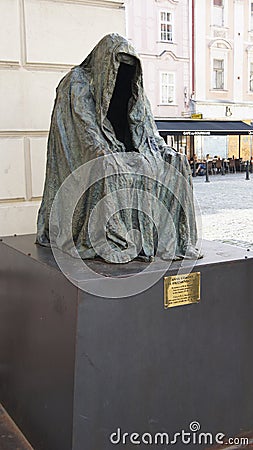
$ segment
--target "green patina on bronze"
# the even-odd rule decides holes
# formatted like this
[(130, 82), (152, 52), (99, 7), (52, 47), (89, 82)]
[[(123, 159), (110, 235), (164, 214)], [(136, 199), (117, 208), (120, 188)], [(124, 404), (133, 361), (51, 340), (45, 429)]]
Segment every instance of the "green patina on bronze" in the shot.
[[(125, 234), (132, 229), (138, 229), (141, 234), (142, 247), (139, 256), (148, 261), (157, 253), (157, 230), (159, 234), (160, 256), (165, 259), (199, 256), (196, 247), (197, 236), (192, 193), (191, 174), (186, 156), (180, 154), (169, 148), (158, 134), (151, 111), (150, 105), (143, 88), (142, 70), (139, 58), (131, 44), (124, 38), (115, 33), (104, 37), (82, 63), (71, 70), (60, 82), (52, 115), (48, 146), (46, 177), (43, 197), (38, 216), (37, 235), (37, 243), (46, 246), (50, 246), (49, 231), (49, 220), (51, 208), (57, 191), (68, 176), (83, 164), (100, 156), (131, 153), (136, 155), (147, 173), (152, 172), (154, 180), (138, 174), (138, 170), (133, 171), (126, 161), (126, 172), (135, 172), (131, 174), (116, 174), (96, 183), (82, 196), (76, 207), (72, 223), (73, 239), (80, 255), (84, 259), (97, 257), (96, 252), (91, 244), (88, 231), (88, 222), (92, 210), (99, 200), (109, 193), (114, 193), (113, 205), (107, 201), (107, 208), (112, 207), (112, 217), (106, 226), (106, 237), (113, 251), (110, 261), (121, 263), (120, 252), (129, 245)], [(139, 208), (123, 210), (113, 214), (116, 208), (120, 209), (120, 198), (117, 206), (117, 191), (126, 188), (134, 188)], [(68, 252), (68, 232), (62, 228), (60, 217), (67, 205), (62, 204), (59, 213), (58, 229), (60, 246), (63, 250)], [(147, 191), (158, 199), (150, 205), (150, 218), (142, 212), (142, 193)], [(172, 215), (174, 226), (174, 242), (170, 242), (173, 235), (170, 224), (164, 222), (159, 205), (162, 203)]]

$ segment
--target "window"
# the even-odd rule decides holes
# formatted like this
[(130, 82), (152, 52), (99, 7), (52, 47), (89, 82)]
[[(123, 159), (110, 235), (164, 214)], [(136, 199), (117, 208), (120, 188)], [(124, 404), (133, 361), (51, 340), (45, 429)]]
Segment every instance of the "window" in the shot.
[(252, 92), (253, 92), (253, 62), (250, 62), (250, 66), (249, 81), (249, 91)]
[(224, 26), (224, 0), (213, 0), (213, 24), (219, 26)]
[(175, 75), (174, 73), (166, 72), (162, 72), (161, 75), (161, 104), (170, 104), (175, 103)]
[(213, 62), (213, 88), (215, 89), (219, 89), (223, 90), (224, 88), (224, 59), (214, 59)]
[(161, 41), (170, 42), (172, 41), (172, 13), (164, 11), (160, 12), (160, 37)]
[[(229, 89), (228, 81), (228, 77), (229, 69), (231, 72), (231, 62), (230, 55), (232, 52), (232, 46), (227, 40), (223, 39), (217, 39), (210, 41), (209, 48), (210, 46), (210, 77), (211, 81), (210, 85), (210, 89), (225, 90)], [(249, 71), (249, 64), (248, 69)]]

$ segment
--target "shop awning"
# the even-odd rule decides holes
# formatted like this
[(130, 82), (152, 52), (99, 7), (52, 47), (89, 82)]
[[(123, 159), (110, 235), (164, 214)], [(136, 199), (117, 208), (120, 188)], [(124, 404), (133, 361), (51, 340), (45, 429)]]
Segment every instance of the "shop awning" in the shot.
[(162, 120), (160, 119), (155, 121), (159, 132), (171, 135), (196, 136), (228, 135), (253, 135), (253, 126), (246, 123), (242, 121), (226, 121), (216, 120), (212, 121), (206, 120), (193, 120), (189, 119), (183, 120)]

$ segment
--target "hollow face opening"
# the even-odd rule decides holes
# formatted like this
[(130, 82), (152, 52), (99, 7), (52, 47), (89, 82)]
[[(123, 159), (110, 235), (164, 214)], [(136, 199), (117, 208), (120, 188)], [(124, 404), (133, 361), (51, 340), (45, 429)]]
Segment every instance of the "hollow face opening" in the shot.
[(121, 62), (118, 71), (114, 91), (110, 103), (108, 111), (107, 116), (113, 128), (117, 139), (122, 142), (125, 146), (127, 151), (133, 150), (133, 146), (129, 128), (128, 115), (128, 107), (129, 101), (132, 96), (132, 82), (135, 74), (136, 68), (136, 64), (131, 65)]

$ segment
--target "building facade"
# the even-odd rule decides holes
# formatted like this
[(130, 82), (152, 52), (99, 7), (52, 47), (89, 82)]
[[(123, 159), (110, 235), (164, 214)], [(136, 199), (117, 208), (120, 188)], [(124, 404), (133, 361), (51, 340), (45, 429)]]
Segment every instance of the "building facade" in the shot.
[[(253, 118), (253, 0), (191, 0), (193, 11), (193, 31), (194, 51), (192, 55), (194, 70), (192, 79), (191, 100), (191, 111), (202, 114), (204, 118), (214, 120), (220, 119), (227, 120), (243, 120), (250, 123)], [(195, 140), (196, 151), (200, 157), (208, 153), (212, 155), (242, 157), (248, 160), (252, 151), (251, 137), (224, 137), (213, 138), (203, 137)]]
[(42, 194), (45, 172), (47, 138), (56, 87), (59, 81), (72, 66), (80, 63), (103, 35), (112, 32), (125, 33), (125, 17), (124, 2), (120, 0), (1, 0), (0, 5), (1, 26), (0, 31), (0, 95), (1, 99), (0, 110), (0, 235), (35, 233), (36, 229), (36, 217)]
[(127, 34), (129, 39), (133, 44), (137, 50), (142, 61), (144, 77), (144, 84), (147, 95), (151, 103), (153, 112), (156, 118), (170, 118), (181, 117), (189, 114), (189, 94), (191, 82), (190, 60), (191, 48), (190, 34), (191, 12), (189, 0), (129, 0), (126, 2), (127, 8)]

